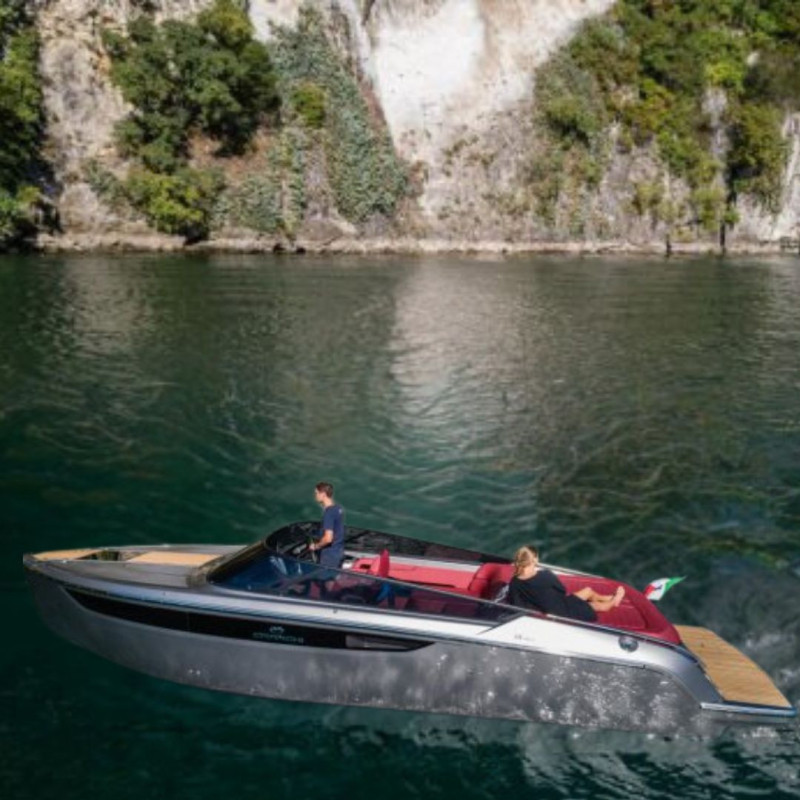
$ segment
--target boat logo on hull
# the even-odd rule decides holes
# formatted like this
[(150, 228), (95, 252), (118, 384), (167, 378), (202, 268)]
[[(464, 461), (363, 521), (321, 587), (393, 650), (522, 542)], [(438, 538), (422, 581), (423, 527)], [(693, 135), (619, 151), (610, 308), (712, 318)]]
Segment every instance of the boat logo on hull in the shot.
[(303, 636), (293, 635), (287, 632), (283, 626), (279, 625), (271, 625), (266, 631), (254, 631), (252, 635), (254, 639), (262, 641), (275, 642), (279, 643), (301, 645), (305, 644), (305, 639)]

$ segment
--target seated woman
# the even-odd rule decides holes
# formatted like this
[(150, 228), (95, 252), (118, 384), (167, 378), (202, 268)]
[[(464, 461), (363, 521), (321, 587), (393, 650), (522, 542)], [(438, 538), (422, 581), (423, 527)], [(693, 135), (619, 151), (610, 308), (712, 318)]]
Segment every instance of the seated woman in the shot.
[(554, 573), (546, 569), (540, 569), (537, 549), (532, 546), (522, 546), (516, 553), (514, 559), (515, 573), (509, 585), (509, 590), (506, 602), (519, 607), (533, 609), (541, 612), (590, 622), (596, 620), (596, 612), (609, 610), (619, 605), (624, 597), (625, 591), (621, 585), (613, 595), (600, 595), (588, 586), (570, 595)]

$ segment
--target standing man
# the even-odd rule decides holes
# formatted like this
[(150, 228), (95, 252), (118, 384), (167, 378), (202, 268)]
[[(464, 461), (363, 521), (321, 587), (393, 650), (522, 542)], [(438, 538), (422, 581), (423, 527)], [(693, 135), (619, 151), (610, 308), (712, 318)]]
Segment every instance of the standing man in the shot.
[(309, 546), (311, 551), (319, 551), (320, 555), (319, 560), (320, 565), (326, 567), (339, 568), (344, 558), (344, 512), (341, 506), (335, 503), (333, 498), (334, 490), (330, 483), (320, 482), (315, 486), (315, 500), (323, 507), (323, 516), (318, 539)]

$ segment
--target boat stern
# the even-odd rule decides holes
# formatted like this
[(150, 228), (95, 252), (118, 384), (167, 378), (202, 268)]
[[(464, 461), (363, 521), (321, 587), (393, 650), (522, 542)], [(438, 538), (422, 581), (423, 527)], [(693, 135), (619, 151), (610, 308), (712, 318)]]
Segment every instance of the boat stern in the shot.
[(756, 663), (735, 647), (710, 630), (701, 627), (677, 626), (684, 646), (698, 661), (706, 677), (719, 694), (719, 702), (701, 702), (702, 709), (712, 717), (722, 722), (739, 722), (757, 724), (786, 724), (798, 716), (797, 710), (782, 693), (768, 675)]

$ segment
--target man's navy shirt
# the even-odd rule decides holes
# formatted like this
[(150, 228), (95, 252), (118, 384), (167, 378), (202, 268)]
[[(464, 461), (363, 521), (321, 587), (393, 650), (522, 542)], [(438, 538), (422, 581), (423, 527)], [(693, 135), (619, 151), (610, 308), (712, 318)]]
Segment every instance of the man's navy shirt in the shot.
[(320, 562), (327, 566), (339, 567), (343, 559), (344, 551), (344, 513), (342, 507), (336, 503), (324, 509), (319, 538), (323, 536), (326, 530), (333, 530), (333, 539), (331, 544), (320, 551)]

